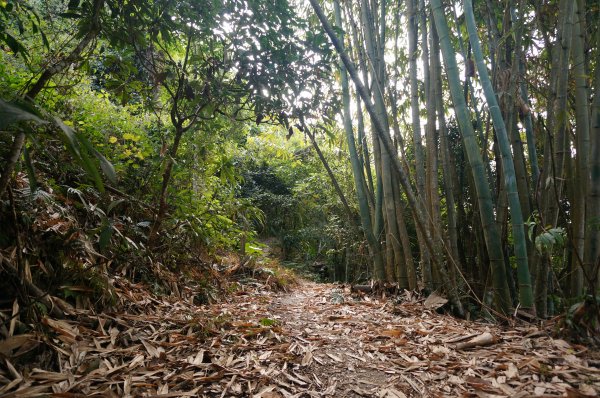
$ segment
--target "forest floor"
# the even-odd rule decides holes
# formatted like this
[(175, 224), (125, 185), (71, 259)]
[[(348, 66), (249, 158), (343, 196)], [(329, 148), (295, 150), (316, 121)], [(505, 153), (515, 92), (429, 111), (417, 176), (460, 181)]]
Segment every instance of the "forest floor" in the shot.
[[(407, 294), (390, 300), (354, 294), (345, 286), (303, 281), (289, 292), (274, 292), (259, 284), (236, 284), (237, 290), (224, 302), (208, 305), (195, 305), (193, 292), (182, 292), (179, 298), (154, 296), (144, 286), (117, 279), (115, 287), (126, 308), (120, 313), (96, 313), (79, 310), (67, 320), (43, 319), (48, 331), (45, 335), (16, 335), (0, 343), (4, 365), (0, 371), (0, 397), (32, 397), (39, 396), (72, 397), (102, 396), (111, 397), (294, 397), (530, 397), (588, 397), (600, 394), (600, 362), (598, 353), (550, 336), (546, 330), (533, 326), (501, 326), (461, 320), (438, 313), (424, 305), (424, 300)], [(10, 359), (40, 350), (35, 345), (52, 348), (41, 351), (54, 366), (53, 371), (40, 369), (43, 358), (32, 358), (30, 366), (14, 366)]]

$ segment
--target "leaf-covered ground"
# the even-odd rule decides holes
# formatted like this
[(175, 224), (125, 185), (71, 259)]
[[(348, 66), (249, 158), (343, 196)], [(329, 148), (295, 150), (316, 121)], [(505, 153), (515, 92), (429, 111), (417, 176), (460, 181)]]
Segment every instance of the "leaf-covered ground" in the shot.
[[(292, 397), (514, 397), (597, 396), (600, 391), (600, 362), (596, 353), (551, 337), (545, 331), (532, 326), (502, 328), (488, 324), (463, 321), (428, 310), (421, 300), (409, 296), (388, 300), (352, 295), (349, 289), (336, 285), (304, 282), (292, 291), (275, 293), (262, 286), (241, 286), (229, 301), (207, 306), (194, 305), (194, 292), (190, 289), (181, 293), (182, 298), (158, 298), (139, 285), (117, 280), (119, 298), (127, 304), (123, 313), (96, 313), (80, 311), (69, 321), (46, 319), (47, 335), (14, 335), (1, 343), (0, 397), (33, 397), (37, 396), (78, 397), (98, 396), (107, 397)], [(16, 367), (12, 361), (30, 355), (30, 366)], [(58, 364), (54, 372), (38, 368), (43, 362)], [(38, 351), (51, 358), (32, 355)], [(40, 350), (41, 345), (53, 350)]]

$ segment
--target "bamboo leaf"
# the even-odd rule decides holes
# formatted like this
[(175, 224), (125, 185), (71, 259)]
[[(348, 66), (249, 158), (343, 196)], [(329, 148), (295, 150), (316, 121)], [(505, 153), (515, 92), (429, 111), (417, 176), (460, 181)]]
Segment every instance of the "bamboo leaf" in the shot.
[(125, 199), (120, 199), (118, 200), (112, 201), (107, 208), (106, 214), (109, 214), (115, 207), (124, 202), (125, 202)]
[(116, 171), (115, 171), (114, 167), (111, 162), (92, 145), (87, 138), (82, 136), (78, 135), (80, 142), (98, 159), (101, 168), (103, 172), (110, 182), (116, 183), (117, 179)]
[(101, 177), (96, 165), (89, 155), (91, 152), (100, 162), (100, 166), (107, 177), (112, 181), (116, 181), (116, 174), (113, 166), (105, 157), (96, 150), (86, 137), (76, 133), (71, 127), (66, 125), (63, 121), (54, 116), (55, 123), (60, 127), (61, 135), (61, 139), (71, 154), (84, 169), (94, 182), (99, 191), (104, 192), (104, 185)]
[(25, 103), (9, 102), (0, 99), (0, 129), (5, 129), (15, 123), (22, 121), (32, 121), (38, 124), (47, 123), (41, 117), (33, 105)]

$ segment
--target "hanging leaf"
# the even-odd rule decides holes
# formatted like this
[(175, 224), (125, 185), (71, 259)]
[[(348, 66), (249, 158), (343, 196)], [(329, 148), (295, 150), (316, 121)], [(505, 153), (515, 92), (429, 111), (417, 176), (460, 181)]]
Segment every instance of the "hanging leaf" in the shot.
[(92, 145), (87, 138), (79, 135), (78, 136), (79, 139), (83, 144), (98, 160), (100, 164), (101, 168), (103, 172), (110, 182), (116, 183), (117, 179), (116, 172), (111, 162)]
[(7, 102), (1, 99), (0, 100), (0, 129), (5, 130), (12, 124), (23, 121), (32, 121), (38, 124), (48, 123), (40, 117), (39, 112), (35, 109), (33, 105), (27, 103)]
[(54, 116), (54, 120), (59, 127), (62, 134), (60, 135), (61, 139), (71, 154), (79, 163), (94, 182), (99, 191), (104, 192), (104, 185), (96, 164), (89, 155), (91, 154), (98, 159), (101, 168), (104, 173), (111, 182), (116, 182), (116, 173), (112, 164), (98, 151), (94, 147), (87, 138), (82, 135), (77, 133), (63, 121)]
[(564, 229), (560, 227), (557, 227), (546, 230), (536, 237), (535, 242), (535, 246), (538, 251), (543, 253), (552, 251), (555, 248), (559, 248), (564, 246), (566, 239), (566, 233)]
[(50, 48), (49, 42), (46, 35), (43, 31), (40, 30), (40, 35), (42, 39), (44, 46), (48, 51)]
[(106, 212), (107, 216), (114, 208), (120, 204), (125, 202), (125, 199), (117, 199), (119, 200), (112, 201), (107, 208)]
[(60, 129), (62, 133), (60, 137), (70, 153), (74, 157), (79, 161), (81, 160), (80, 150), (74, 130), (63, 121), (55, 116), (54, 121)]

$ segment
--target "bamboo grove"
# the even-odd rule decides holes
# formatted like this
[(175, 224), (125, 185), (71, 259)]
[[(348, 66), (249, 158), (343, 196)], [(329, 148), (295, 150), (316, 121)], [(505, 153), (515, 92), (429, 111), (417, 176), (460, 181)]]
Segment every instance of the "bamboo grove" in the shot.
[(375, 279), (398, 282), (400, 288), (415, 289), (422, 285), (429, 290), (444, 289), (459, 313), (464, 313), (464, 291), (473, 294), (482, 303), (508, 315), (515, 307), (542, 317), (553, 314), (557, 303), (568, 303), (597, 292), (599, 259), (599, 145), (600, 135), (598, 53), (600, 34), (598, 27), (599, 4), (594, 1), (473, 1), (407, 0), (398, 2), (358, 0), (325, 2), (309, 1), (339, 56), (339, 73), (343, 104), (343, 119), (359, 206), (360, 220), (373, 262)]

